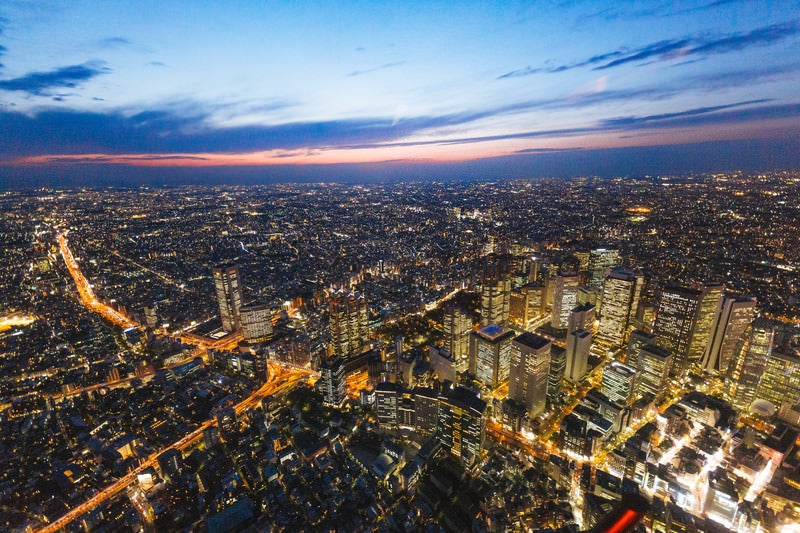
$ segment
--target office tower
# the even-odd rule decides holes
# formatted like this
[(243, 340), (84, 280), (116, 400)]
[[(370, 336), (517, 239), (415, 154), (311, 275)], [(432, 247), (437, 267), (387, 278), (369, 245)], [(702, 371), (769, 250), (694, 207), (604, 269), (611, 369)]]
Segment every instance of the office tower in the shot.
[(444, 348), (440, 348), (430, 345), (428, 351), (430, 364), (432, 369), (436, 374), (439, 381), (447, 381), (456, 382), (456, 367), (455, 362), (449, 351)]
[(520, 329), (527, 330), (533, 328), (535, 322), (544, 315), (544, 307), (543, 303), (544, 293), (544, 286), (540, 284), (529, 284), (512, 291), (510, 295), (509, 314), (509, 324), (513, 327)]
[(484, 442), (487, 404), (474, 393), (468, 389), (461, 387), (455, 387), (441, 392), (439, 399), (438, 426), (437, 438), (444, 448), (467, 464), (471, 464), (480, 457)]
[(655, 334), (645, 332), (645, 331), (637, 329), (631, 332), (627, 346), (625, 350), (625, 364), (634, 368), (638, 368), (638, 359), (641, 348), (647, 345), (656, 343), (656, 338)]
[(626, 341), (628, 330), (635, 316), (642, 288), (644, 284), (644, 278), (642, 273), (619, 267), (621, 268), (613, 268), (603, 282), (599, 324), (596, 341), (605, 348), (611, 348), (623, 345)]
[(703, 357), (709, 346), (713, 333), (714, 322), (717, 315), (725, 287), (721, 284), (706, 284), (701, 287), (702, 295), (695, 319), (690, 343), (688, 351), (688, 360), (690, 365), (695, 364), (701, 364)]
[(594, 330), (596, 314), (596, 309), (594, 305), (589, 303), (576, 306), (570, 313), (568, 320), (567, 333), (571, 333), (577, 330), (585, 330), (590, 332)]
[(770, 320), (759, 318), (752, 322), (745, 334), (745, 341), (740, 343), (736, 361), (730, 366), (728, 383), (733, 406), (742, 411), (747, 411), (752, 403), (756, 398), (756, 393), (760, 380), (766, 369), (768, 360), (772, 353), (775, 331), (774, 325)]
[(241, 304), (241, 293), (240, 280), (238, 266), (234, 264), (229, 263), (213, 267), (213, 276), (217, 300), (219, 306), (222, 323), (222, 327), (225, 332), (233, 332), (239, 328), (239, 315)]
[(573, 269), (569, 271), (559, 271), (554, 281), (552, 314), (551, 321), (552, 327), (556, 329), (567, 329), (569, 316), (572, 309), (576, 307), (576, 300), (579, 283), (579, 278), (577, 274)]
[(707, 285), (697, 288), (668, 285), (659, 292), (653, 330), (660, 344), (668, 348), (673, 353), (673, 375), (683, 376), (691, 365), (700, 364), (711, 338), (713, 324), (724, 289), (724, 285)]
[(346, 359), (362, 354), (369, 349), (368, 309), (366, 301), (363, 296), (341, 291), (334, 291), (328, 301), (330, 319), (329, 326), (331, 338), (332, 355), (342, 357)]
[(586, 374), (592, 338), (591, 334), (584, 330), (577, 330), (567, 335), (566, 361), (565, 378), (573, 383), (577, 383), (581, 381)]
[(504, 326), (508, 323), (511, 288), (511, 279), (508, 260), (504, 257), (491, 257), (492, 262), (484, 270), (481, 291), (481, 325), (496, 324)]
[(615, 361), (611, 361), (604, 369), (600, 391), (610, 400), (618, 404), (627, 406), (632, 402), (638, 373), (636, 369), (628, 365)]
[(443, 317), (444, 347), (451, 355), (456, 365), (456, 371), (461, 372), (466, 371), (468, 366), (469, 346), (469, 337), (472, 330), (472, 320), (466, 311), (461, 307), (450, 301), (445, 304), (443, 310)]
[(375, 390), (375, 403), (378, 422), (383, 425), (396, 425), (398, 422), (398, 409), (400, 398), (402, 393), (402, 389), (399, 384), (388, 382), (381, 382), (376, 385)]
[(672, 355), (672, 374), (678, 376), (683, 376), (686, 372), (690, 363), (689, 358), (689, 350), (691, 343), (693, 329), (703, 295), (701, 290), (673, 285), (667, 285), (660, 290), (657, 297), (656, 314), (653, 331), (656, 335), (658, 343), (669, 350)]
[(511, 344), (515, 332), (495, 324), (491, 324), (470, 334), (470, 347), (469, 370), (479, 381), (489, 388), (494, 388), (508, 379), (510, 366), (510, 358)]
[(508, 398), (525, 406), (529, 417), (536, 417), (545, 410), (550, 362), (550, 341), (538, 335), (526, 332), (513, 339), (511, 346), (511, 363), (509, 381)]
[(766, 366), (760, 380), (756, 394), (756, 398), (766, 400), (772, 403), (777, 409), (781, 409), (784, 405), (795, 405), (800, 397), (800, 357), (774, 351), (768, 356)]
[(756, 298), (739, 297), (725, 294), (722, 299), (711, 330), (712, 334), (703, 358), (702, 364), (704, 371), (726, 375), (730, 363), (733, 357), (736, 345), (753, 319), (756, 309)]
[(589, 286), (601, 287), (608, 271), (619, 263), (619, 251), (615, 249), (610, 249), (600, 248), (591, 251), (589, 255), (588, 269), (589, 271)]
[(271, 311), (269, 307), (262, 303), (251, 303), (240, 308), (240, 321), (243, 334), (244, 340), (248, 342), (262, 342), (270, 338), (273, 332), (272, 328)]
[(415, 426), (416, 430), (428, 434), (432, 434), (436, 432), (438, 420), (439, 406), (438, 394), (433, 389), (417, 387), (412, 392), (415, 403)]
[(635, 388), (635, 393), (638, 397), (646, 394), (650, 394), (657, 400), (661, 399), (664, 395), (666, 391), (668, 378), (672, 364), (672, 354), (666, 349), (657, 345), (647, 344), (642, 347), (638, 355), (638, 362), (637, 369), (639, 373)]
[(325, 404), (337, 407), (341, 406), (346, 397), (345, 366), (343, 358), (336, 356), (325, 359), (320, 365), (320, 378), (318, 382), (319, 389), (323, 396), (323, 400)]
[(548, 407), (558, 405), (562, 402), (563, 392), (563, 380), (566, 369), (566, 349), (553, 345), (551, 345), (550, 362), (548, 377), (547, 400)]
[(601, 300), (602, 296), (602, 287), (595, 287), (584, 285), (579, 287), (576, 297), (576, 301), (577, 305), (581, 305), (590, 304), (597, 307)]

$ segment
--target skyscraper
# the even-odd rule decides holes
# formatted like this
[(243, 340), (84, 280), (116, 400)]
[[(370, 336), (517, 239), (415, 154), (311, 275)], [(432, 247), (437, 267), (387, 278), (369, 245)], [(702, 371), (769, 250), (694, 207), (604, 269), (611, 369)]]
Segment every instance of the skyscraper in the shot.
[(481, 325), (497, 324), (505, 327), (508, 322), (510, 306), (510, 297), (512, 284), (511, 279), (511, 265), (509, 257), (492, 255), (489, 259), (490, 263), (484, 269), (481, 292)]
[(238, 329), (240, 324), (241, 290), (238, 266), (231, 263), (215, 266), (213, 269), (213, 276), (217, 300), (219, 307), (223, 330), (227, 332), (232, 332)]
[(579, 277), (576, 271), (559, 271), (554, 281), (553, 304), (551, 322), (552, 327), (556, 329), (566, 329), (568, 325), (569, 314), (576, 306), (577, 300), (576, 300), (579, 283)]
[(330, 318), (329, 326), (331, 338), (332, 355), (342, 357), (346, 359), (363, 353), (369, 349), (368, 309), (366, 301), (363, 296), (343, 291), (334, 291), (328, 301)]
[(563, 394), (563, 380), (566, 368), (566, 350), (562, 348), (551, 344), (550, 363), (548, 377), (547, 400), (548, 407), (558, 405), (562, 402)]
[(570, 333), (577, 330), (585, 330), (592, 332), (594, 329), (596, 314), (596, 309), (594, 305), (589, 303), (581, 304), (571, 310), (568, 320), (567, 332)]
[(266, 304), (260, 303), (251, 303), (240, 307), (240, 321), (244, 340), (248, 342), (262, 342), (272, 336), (272, 331), (271, 310)]
[(635, 389), (638, 372), (636, 369), (630, 366), (616, 361), (611, 361), (604, 369), (600, 391), (610, 400), (621, 405), (629, 405), (633, 399), (633, 394)]
[(592, 337), (590, 333), (584, 330), (577, 330), (567, 335), (566, 361), (565, 378), (573, 383), (577, 383), (583, 379), (586, 374), (590, 349), (592, 341)]
[(718, 313), (721, 301), (725, 288), (723, 284), (706, 284), (701, 287), (702, 294), (700, 302), (694, 322), (691, 339), (688, 351), (688, 361), (690, 365), (695, 364), (701, 364), (705, 354), (711, 341), (714, 330), (715, 319)]
[(443, 308), (443, 316), (444, 348), (448, 350), (455, 362), (457, 371), (466, 371), (468, 366), (469, 346), (469, 337), (472, 327), (472, 320), (465, 310), (453, 302), (447, 302)]
[(722, 299), (711, 330), (712, 334), (703, 358), (702, 364), (704, 371), (726, 375), (730, 363), (733, 357), (737, 343), (740, 339), (753, 319), (756, 309), (756, 300), (752, 298), (725, 295)]
[(457, 387), (443, 391), (439, 398), (438, 423), (437, 438), (445, 449), (465, 463), (471, 464), (480, 456), (484, 443), (487, 404), (474, 393), (468, 389), (461, 387)]
[(657, 295), (656, 314), (653, 331), (656, 335), (658, 344), (666, 348), (672, 355), (672, 374), (683, 377), (689, 365), (689, 351), (695, 319), (702, 299), (703, 292), (696, 289), (674, 285), (668, 285), (661, 288)]
[(747, 411), (756, 397), (756, 393), (760, 380), (766, 369), (768, 360), (772, 352), (775, 332), (774, 324), (769, 320), (760, 318), (753, 321), (745, 335), (745, 341), (740, 343), (736, 361), (729, 367), (729, 377), (728, 381), (730, 394), (734, 407), (743, 411)]
[(344, 367), (344, 362), (341, 357), (331, 357), (324, 360), (320, 366), (320, 378), (318, 382), (318, 386), (323, 396), (323, 400), (326, 404), (338, 407), (343, 403), (346, 397), (346, 387)]
[(637, 369), (639, 373), (635, 388), (635, 394), (639, 396), (646, 394), (650, 394), (657, 400), (663, 397), (666, 391), (667, 380), (669, 375), (672, 364), (672, 355), (668, 350), (656, 345), (645, 345), (641, 348), (638, 358), (638, 364)]
[(636, 313), (641, 292), (644, 282), (643, 274), (624, 268), (619, 268), (613, 268), (603, 282), (600, 316), (597, 337), (597, 342), (602, 346), (608, 348), (620, 346), (625, 343), (629, 327)]
[(619, 260), (619, 251), (615, 249), (598, 248), (593, 250), (589, 253), (588, 265), (589, 275), (589, 286), (601, 287), (606, 276), (609, 270), (618, 264)]
[(626, 364), (634, 368), (638, 368), (638, 359), (641, 348), (649, 344), (656, 344), (656, 338), (655, 334), (645, 332), (645, 331), (637, 329), (631, 332), (625, 352), (626, 356), (625, 361)]
[(756, 398), (770, 401), (778, 410), (785, 405), (795, 405), (800, 399), (800, 356), (784, 354), (775, 350), (768, 356), (766, 366), (760, 380), (756, 394)]
[(541, 336), (526, 332), (513, 339), (511, 346), (511, 365), (510, 370), (508, 398), (516, 401), (525, 406), (529, 417), (535, 417), (544, 411), (546, 404), (550, 358), (551, 342)]
[(511, 343), (514, 336), (513, 331), (495, 324), (491, 324), (470, 334), (470, 348), (469, 371), (482, 383), (487, 387), (494, 388), (509, 378)]

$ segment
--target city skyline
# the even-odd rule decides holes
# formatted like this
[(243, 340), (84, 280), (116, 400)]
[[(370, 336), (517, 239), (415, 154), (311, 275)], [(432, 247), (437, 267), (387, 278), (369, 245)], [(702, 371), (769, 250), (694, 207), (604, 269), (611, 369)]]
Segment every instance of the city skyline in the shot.
[(800, 26), (797, 1), (777, 4), (725, 0), (674, 4), (649, 2), (610, 7), (600, 2), (527, 4), (405, 4), (401, 6), (341, 4), (201, 6), (178, 1), (144, 9), (136, 3), (4, 3), (0, 14), (0, 188), (59, 185), (213, 182), (334, 181), (646, 174), (713, 170), (791, 168), (799, 165), (800, 102), (796, 95)]

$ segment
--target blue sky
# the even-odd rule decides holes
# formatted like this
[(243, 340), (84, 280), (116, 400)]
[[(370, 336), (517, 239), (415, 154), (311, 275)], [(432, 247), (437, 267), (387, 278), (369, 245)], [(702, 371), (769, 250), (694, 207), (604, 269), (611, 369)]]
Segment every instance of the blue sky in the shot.
[[(592, 156), (607, 173), (672, 171), (664, 154), (707, 149), (706, 166), (768, 168), (796, 165), (800, 122), (800, 3), (715, 0), (692, 2), (350, 2), (62, 2), (5, 0), (0, 6), (0, 178), (7, 187), (46, 177), (51, 183), (69, 183), (78, 176), (189, 176), (192, 170), (222, 181), (242, 173), (266, 179), (315, 179), (330, 174), (368, 177), (371, 172), (409, 178), (463, 173), (520, 175), (592, 173)], [(573, 165), (577, 151), (586, 164), (578, 170)], [(617, 170), (605, 157), (620, 158)]]

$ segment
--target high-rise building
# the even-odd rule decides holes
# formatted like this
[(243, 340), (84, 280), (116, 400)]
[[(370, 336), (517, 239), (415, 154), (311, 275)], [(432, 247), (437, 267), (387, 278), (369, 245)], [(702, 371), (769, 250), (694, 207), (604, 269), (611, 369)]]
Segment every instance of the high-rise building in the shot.
[(331, 340), (331, 349), (332, 355), (348, 359), (366, 352), (369, 348), (368, 308), (365, 298), (361, 295), (339, 291), (334, 291), (328, 301), (330, 320), (329, 325)]
[(553, 406), (561, 404), (563, 396), (563, 381), (566, 369), (566, 350), (562, 348), (551, 344), (550, 363), (548, 376), (547, 399), (547, 406)]
[(416, 430), (428, 434), (432, 434), (436, 432), (438, 420), (439, 408), (439, 402), (438, 395), (433, 389), (416, 387), (413, 391), (415, 405), (415, 420)]
[(638, 368), (638, 358), (640, 351), (643, 346), (656, 343), (656, 338), (655, 334), (645, 332), (645, 331), (637, 329), (631, 332), (627, 346), (625, 350), (625, 364), (634, 368)]
[(644, 282), (644, 276), (627, 268), (613, 268), (603, 282), (599, 326), (596, 340), (602, 347), (609, 348), (623, 345), (626, 341), (628, 332), (637, 310), (639, 299)]
[(511, 344), (514, 337), (514, 332), (495, 324), (490, 324), (470, 334), (470, 351), (469, 370), (481, 383), (490, 388), (494, 388), (509, 378)]
[(453, 302), (448, 302), (444, 305), (443, 312), (444, 348), (450, 353), (455, 363), (457, 371), (462, 372), (468, 369), (469, 343), (470, 332), (472, 331), (472, 320), (469, 315), (464, 309)]
[(767, 357), (767, 363), (757, 389), (756, 398), (770, 401), (777, 409), (781, 409), (784, 405), (795, 405), (800, 399), (800, 356), (784, 354), (775, 350)]
[(656, 314), (653, 330), (657, 337), (657, 342), (671, 352), (673, 358), (672, 365), (672, 374), (678, 376), (684, 376), (690, 364), (689, 351), (692, 341), (693, 332), (703, 295), (702, 290), (674, 285), (668, 285), (660, 289), (657, 297)]
[(505, 326), (508, 322), (510, 307), (511, 281), (510, 272), (507, 271), (505, 264), (495, 264), (485, 270), (481, 291), (481, 325), (496, 324)]
[(346, 397), (345, 366), (343, 358), (336, 356), (325, 359), (320, 365), (320, 377), (318, 384), (320, 390), (323, 396), (323, 400), (326, 404), (338, 407), (342, 405)]
[(526, 332), (513, 339), (511, 346), (511, 364), (509, 382), (508, 398), (525, 406), (529, 417), (537, 416), (545, 411), (550, 361), (550, 341), (538, 335)]
[(566, 361), (565, 378), (573, 383), (579, 383), (585, 376), (587, 371), (588, 361), (592, 340), (591, 334), (584, 330), (577, 330), (567, 335)]
[(571, 333), (577, 330), (585, 330), (591, 332), (594, 330), (596, 315), (596, 309), (594, 305), (589, 303), (578, 305), (571, 310), (568, 320), (567, 333)]
[(598, 248), (590, 251), (588, 264), (589, 276), (589, 286), (601, 287), (608, 271), (619, 263), (619, 251), (615, 249)]
[(712, 334), (703, 358), (702, 364), (704, 371), (726, 375), (730, 363), (733, 357), (736, 346), (754, 317), (756, 309), (756, 298), (739, 297), (725, 294), (722, 299), (711, 330)]
[(534, 322), (544, 314), (543, 307), (543, 295), (544, 287), (540, 285), (529, 284), (512, 291), (510, 295), (509, 314), (509, 324), (513, 327), (525, 330), (532, 328)]
[(230, 332), (236, 331), (239, 327), (241, 300), (242, 302), (239, 272), (238, 266), (232, 263), (228, 263), (213, 267), (213, 276), (217, 300), (219, 307), (223, 331)]
[(649, 344), (642, 347), (638, 356), (638, 364), (637, 369), (639, 373), (635, 388), (635, 395), (640, 396), (646, 394), (650, 394), (657, 400), (663, 397), (666, 391), (668, 378), (672, 364), (672, 354), (666, 349), (660, 346)]
[(723, 284), (706, 284), (701, 287), (702, 295), (695, 319), (690, 343), (688, 351), (688, 361), (690, 365), (695, 364), (700, 365), (711, 341), (714, 330), (715, 319), (718, 313), (725, 288)]
[(629, 406), (632, 401), (635, 388), (638, 371), (634, 368), (630, 366), (616, 361), (613, 361), (605, 366), (603, 374), (600, 392), (604, 394), (608, 399), (617, 404)]
[(439, 399), (438, 424), (437, 438), (444, 448), (467, 464), (471, 464), (480, 457), (484, 444), (487, 404), (474, 393), (468, 389), (461, 387), (456, 387), (441, 392)]
[(262, 303), (251, 303), (246, 305), (241, 306), (239, 313), (242, 332), (245, 341), (250, 342), (262, 342), (270, 338), (273, 332), (272, 328), (271, 311), (267, 305)]
[(399, 384), (388, 382), (381, 382), (376, 385), (375, 390), (375, 402), (377, 418), (379, 423), (385, 425), (396, 425), (398, 422), (398, 408), (400, 399), (402, 392), (402, 388)]
[(579, 284), (579, 277), (576, 271), (559, 271), (554, 281), (552, 314), (551, 319), (551, 324), (554, 329), (566, 329), (568, 325), (568, 321), (571, 310), (576, 307)]
[(753, 321), (745, 335), (745, 341), (740, 343), (736, 361), (729, 367), (729, 390), (733, 406), (742, 411), (747, 411), (756, 397), (756, 393), (762, 376), (766, 369), (768, 360), (773, 350), (775, 330), (774, 323), (767, 319), (760, 318)]

